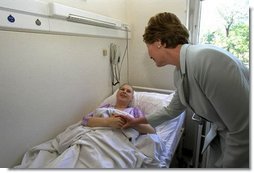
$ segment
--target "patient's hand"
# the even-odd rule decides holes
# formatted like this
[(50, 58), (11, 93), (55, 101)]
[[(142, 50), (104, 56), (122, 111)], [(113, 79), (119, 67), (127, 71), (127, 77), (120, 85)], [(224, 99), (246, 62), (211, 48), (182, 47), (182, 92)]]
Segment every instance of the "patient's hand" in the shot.
[(136, 124), (134, 122), (135, 118), (129, 117), (130, 116), (120, 115), (118, 114), (114, 116), (119, 117), (123, 119), (125, 123), (124, 124), (122, 127), (123, 128), (127, 128), (132, 127)]
[(118, 117), (113, 115), (109, 117), (91, 117), (88, 119), (87, 126), (90, 127), (108, 127), (119, 128), (123, 128), (121, 127), (125, 124), (125, 120), (120, 117)]
[[(154, 128), (149, 124), (146, 123), (148, 122), (146, 122), (144, 117), (140, 118), (134, 118), (127, 116), (121, 115), (117, 115), (115, 116), (120, 117), (125, 120), (126, 123), (122, 126), (123, 130), (124, 128), (128, 128), (131, 127), (135, 129), (141, 133), (145, 133), (143, 134), (150, 133), (154, 133), (156, 132)], [(145, 122), (145, 124), (141, 123), (144, 122)]]
[(112, 115), (112, 116), (108, 118), (108, 125), (114, 128), (122, 128), (122, 127), (125, 123), (125, 121), (122, 117), (114, 115)]

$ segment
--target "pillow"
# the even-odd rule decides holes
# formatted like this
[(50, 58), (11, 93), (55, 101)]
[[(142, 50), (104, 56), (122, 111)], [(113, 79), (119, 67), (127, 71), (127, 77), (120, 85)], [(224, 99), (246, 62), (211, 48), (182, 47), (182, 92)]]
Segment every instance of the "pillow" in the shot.
[(150, 114), (155, 111), (159, 110), (163, 107), (168, 105), (170, 102), (173, 96), (173, 94), (163, 94), (151, 92), (136, 92), (133, 102), (133, 106), (135, 106), (142, 110), (146, 116), (147, 115)]
[(100, 105), (101, 106), (108, 104), (113, 105), (117, 104), (116, 103), (116, 96), (118, 89), (113, 93), (113, 94), (105, 99), (104, 100)]
[[(164, 94), (152, 92), (144, 92), (134, 91), (134, 96), (133, 101), (132, 101), (130, 106), (136, 107), (142, 110), (145, 115), (151, 114), (152, 112), (156, 111), (169, 104), (174, 94), (174, 92), (170, 94)], [(116, 90), (113, 94), (105, 99), (101, 104), (101, 106), (106, 104), (110, 104), (114, 105), (116, 102), (116, 95), (118, 90)]]

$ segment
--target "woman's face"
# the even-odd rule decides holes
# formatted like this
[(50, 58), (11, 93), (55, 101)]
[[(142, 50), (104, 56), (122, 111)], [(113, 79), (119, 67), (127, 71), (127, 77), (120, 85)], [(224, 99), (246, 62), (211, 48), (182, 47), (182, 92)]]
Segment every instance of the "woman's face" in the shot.
[(160, 43), (158, 40), (157, 42), (155, 42), (151, 44), (146, 44), (148, 49), (148, 53), (151, 59), (153, 59), (157, 66), (160, 67), (167, 65), (167, 62), (164, 60), (166, 60), (163, 55), (164, 55), (163, 49), (165, 49)]
[(126, 103), (130, 103), (132, 101), (133, 97), (133, 92), (134, 92), (131, 86), (127, 85), (124, 85), (120, 87), (117, 93), (117, 99), (123, 101), (128, 102)]

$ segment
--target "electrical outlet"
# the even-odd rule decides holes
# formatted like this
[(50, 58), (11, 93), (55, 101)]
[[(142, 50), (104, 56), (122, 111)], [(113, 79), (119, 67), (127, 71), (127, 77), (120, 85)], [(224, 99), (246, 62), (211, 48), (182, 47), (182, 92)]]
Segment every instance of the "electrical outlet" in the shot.
[(107, 50), (105, 49), (103, 49), (103, 56), (107, 56)]

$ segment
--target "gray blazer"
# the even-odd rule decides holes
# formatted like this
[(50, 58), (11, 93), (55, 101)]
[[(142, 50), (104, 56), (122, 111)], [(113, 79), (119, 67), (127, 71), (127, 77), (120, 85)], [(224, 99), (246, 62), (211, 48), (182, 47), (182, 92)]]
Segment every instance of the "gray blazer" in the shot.
[(231, 54), (223, 50), (216, 47), (205, 45), (189, 45), (187, 44), (182, 46), (180, 53), (180, 69), (175, 69), (174, 76), (174, 80), (177, 90), (171, 102), (168, 106), (157, 112), (153, 113), (147, 117), (148, 122), (154, 127), (163, 122), (177, 116), (187, 108), (185, 107), (192, 109), (195, 113), (213, 124), (213, 129), (218, 135), (219, 140), (215, 140), (210, 144), (217, 142), (214, 146), (220, 146), (218, 147), (212, 147), (212, 152), (216, 153), (210, 155), (218, 158), (210, 158), (217, 162), (209, 167), (249, 167), (249, 70), (235, 57)]

